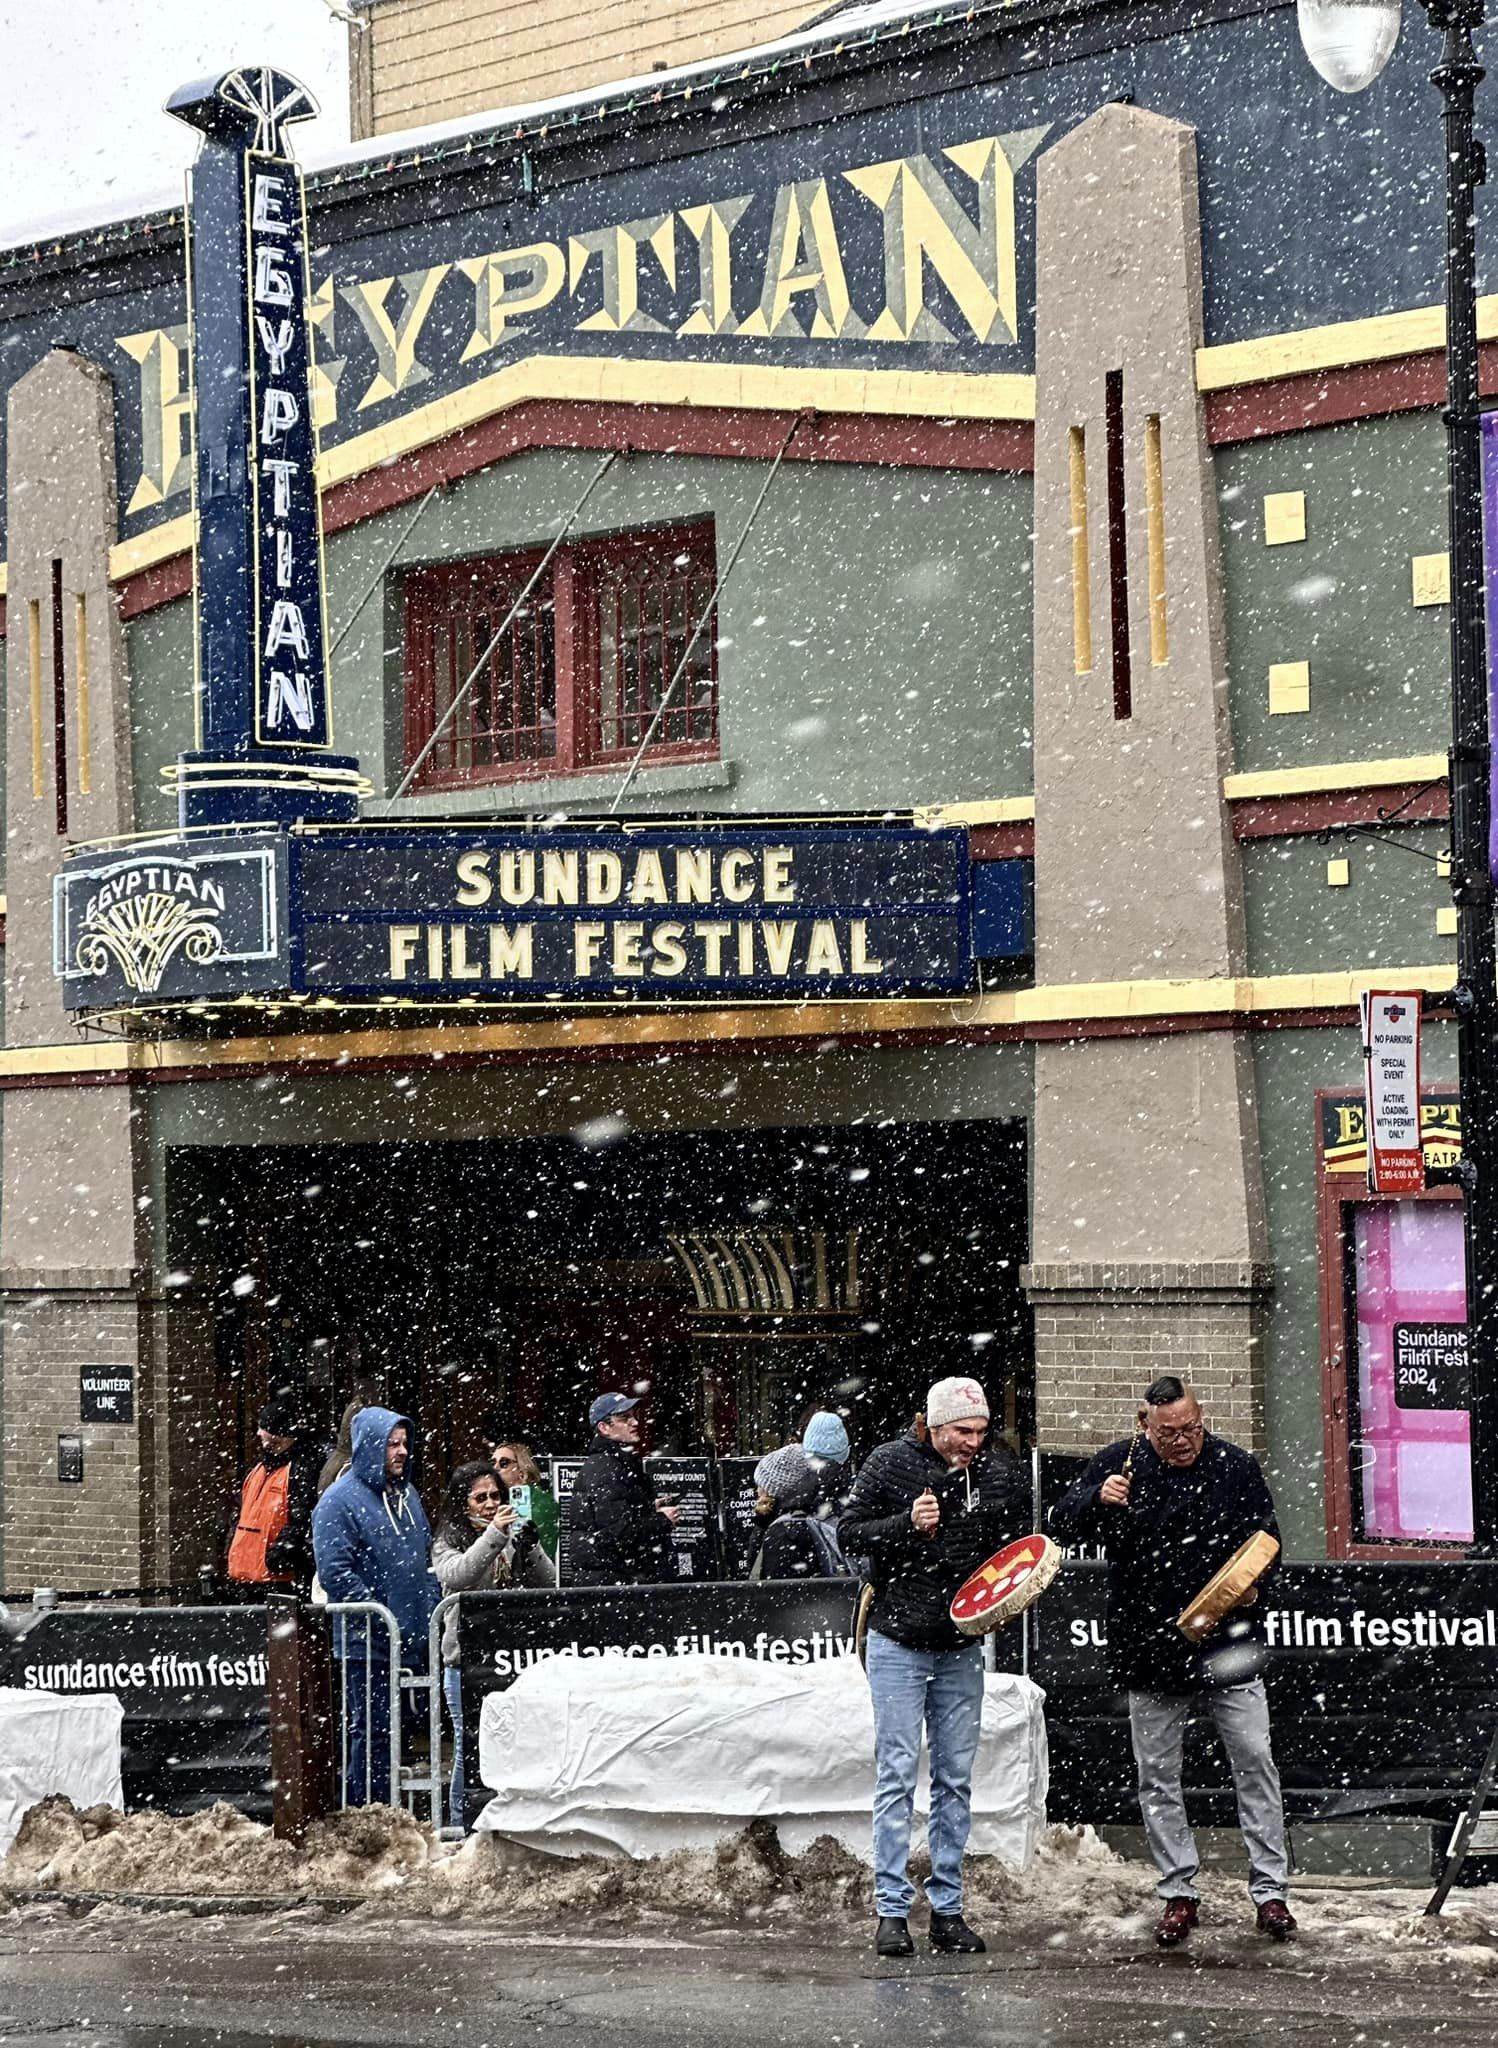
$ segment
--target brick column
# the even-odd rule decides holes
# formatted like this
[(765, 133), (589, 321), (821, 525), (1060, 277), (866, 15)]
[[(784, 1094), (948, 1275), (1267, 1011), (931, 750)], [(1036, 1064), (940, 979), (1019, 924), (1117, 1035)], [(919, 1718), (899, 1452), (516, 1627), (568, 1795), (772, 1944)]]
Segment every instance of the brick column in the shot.
[[(1194, 131), (1139, 107), (1106, 105), (1041, 157), (1038, 176), (1035, 481), (1035, 860), (1037, 979), (1043, 985), (1230, 980), (1246, 972), (1241, 877), (1222, 781), (1231, 764), (1215, 489), (1194, 365), (1203, 330)], [(1045, 1448), (1086, 1451), (1130, 1429), (1141, 1390), (1163, 1370), (1193, 1379), (1224, 1434), (1262, 1442), (1262, 1394), (1254, 1308), (1267, 1280), (1252, 1063), (1246, 1033), (1182, 1020), (1185, 1029), (1047, 1040), (1036, 1045), (1031, 1265), (1024, 1276), (1036, 1314), (1038, 1432)]]
[(1157, 1375), (1168, 1371), (1193, 1384), (1213, 1430), (1258, 1453), (1264, 1449), (1262, 1389), (1256, 1368), (1257, 1310), (1269, 1277), (1262, 1267), (1246, 1262), (1117, 1265), (1087, 1263), (1031, 1265), (1024, 1276), (1035, 1315), (1037, 1353), (1047, 1361), (1040, 1393), (1039, 1435), (1048, 1450), (1085, 1454), (1130, 1431), (1141, 1392)]

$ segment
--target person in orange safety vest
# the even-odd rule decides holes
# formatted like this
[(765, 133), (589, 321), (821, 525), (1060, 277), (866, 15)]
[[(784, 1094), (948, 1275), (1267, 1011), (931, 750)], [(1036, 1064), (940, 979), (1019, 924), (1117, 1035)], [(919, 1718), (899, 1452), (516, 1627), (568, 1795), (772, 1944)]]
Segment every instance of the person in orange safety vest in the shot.
[(312, 1510), (316, 1506), (319, 1450), (290, 1399), (279, 1395), (266, 1404), (256, 1421), (261, 1452), (244, 1479), (237, 1517), (229, 1539), (226, 1576), (233, 1585), (249, 1589), (298, 1587), (305, 1593), (310, 1587), (313, 1569), (310, 1533)]

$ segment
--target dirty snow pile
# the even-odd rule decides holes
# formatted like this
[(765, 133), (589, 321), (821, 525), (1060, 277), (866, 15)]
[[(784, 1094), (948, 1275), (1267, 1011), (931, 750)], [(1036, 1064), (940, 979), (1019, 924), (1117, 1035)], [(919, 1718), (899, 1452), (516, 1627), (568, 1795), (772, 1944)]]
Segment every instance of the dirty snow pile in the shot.
[[(268, 1829), (221, 1804), (189, 1818), (77, 1808), (64, 1798), (49, 1798), (31, 1810), (0, 1872), (0, 1895), (19, 1905), (34, 1894), (116, 1894), (201, 1900), (244, 1898), (356, 1902), (355, 1911), (598, 1929), (647, 1921), (794, 1930), (800, 1940), (863, 1940), (873, 1908), (868, 1867), (828, 1837), (798, 1856), (786, 1855), (771, 1824), (757, 1820), (729, 1842), (637, 1862), (615, 1857), (554, 1858), (478, 1834), (449, 1854), (407, 1813), (383, 1807), (345, 1811), (313, 1825), (302, 1848), (275, 1840)], [(968, 1906), (975, 1923), (1015, 1939), (1082, 1954), (1128, 1954), (1148, 1945), (1156, 1906), (1153, 1869), (1113, 1852), (1090, 1828), (1048, 1827), (1029, 1870), (1021, 1876), (990, 1857), (968, 1859)], [(1308, 1952), (1319, 1966), (1400, 1960), (1498, 1977), (1498, 1896), (1457, 1893), (1437, 1920), (1423, 1918), (1423, 1892), (1319, 1887), (1311, 1879), (1292, 1898)], [(1199, 1949), (1251, 1939), (1252, 1912), (1242, 1882), (1213, 1874), (1205, 1879)]]

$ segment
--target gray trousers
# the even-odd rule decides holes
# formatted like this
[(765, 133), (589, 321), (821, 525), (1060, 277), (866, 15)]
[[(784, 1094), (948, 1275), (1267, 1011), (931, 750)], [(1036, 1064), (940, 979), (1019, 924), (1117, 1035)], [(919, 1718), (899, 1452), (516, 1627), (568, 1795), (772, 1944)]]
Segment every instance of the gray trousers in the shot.
[(1254, 1904), (1285, 1899), (1288, 1886), (1288, 1857), (1279, 1779), (1271, 1751), (1269, 1715), (1263, 1680), (1189, 1695), (1129, 1692), (1130, 1725), (1142, 1815), (1150, 1854), (1161, 1876), (1156, 1890), (1161, 1899), (1198, 1897), (1194, 1881), (1200, 1863), (1186, 1815), (1182, 1789), (1183, 1740), (1187, 1723), (1198, 1712), (1210, 1713), (1230, 1763), (1240, 1826), (1249, 1854), (1249, 1892)]

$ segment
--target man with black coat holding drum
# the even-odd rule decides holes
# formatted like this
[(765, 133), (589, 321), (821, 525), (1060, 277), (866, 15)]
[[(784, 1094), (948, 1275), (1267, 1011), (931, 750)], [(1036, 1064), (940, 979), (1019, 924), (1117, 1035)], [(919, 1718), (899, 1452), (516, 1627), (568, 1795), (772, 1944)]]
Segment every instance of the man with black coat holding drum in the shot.
[(1240, 1825), (1249, 1853), (1250, 1889), (1260, 1931), (1276, 1941), (1292, 1939), (1297, 1926), (1287, 1907), (1288, 1859), (1279, 1780), (1271, 1752), (1269, 1714), (1262, 1675), (1263, 1639), (1255, 1585), (1212, 1633), (1193, 1641), (1178, 1626), (1179, 1617), (1248, 1538), (1261, 1531), (1278, 1540), (1272, 1499), (1257, 1462), (1248, 1452), (1207, 1432), (1195, 1394), (1172, 1374), (1151, 1383), (1140, 1411), (1141, 1430), (1098, 1453), (1050, 1514), (1050, 1532), (1058, 1543), (1101, 1543), (1109, 1563), (1108, 1658), (1115, 1682), (1127, 1691), (1142, 1816), (1163, 1906), (1155, 1937), (1162, 1947), (1178, 1946), (1197, 1923), (1196, 1850), (1181, 1792), (1185, 1725), (1200, 1708), (1211, 1715), (1231, 1765)]
[(963, 1919), (962, 1859), (970, 1827), (971, 1778), (980, 1734), (983, 1693), (983, 1644), (960, 1632), (949, 1617), (950, 1602), (962, 1583), (1001, 1546), (1028, 1531), (1029, 1490), (1023, 1469), (1003, 1447), (985, 1448), (990, 1419), (987, 1397), (976, 1381), (957, 1376), (930, 1387), (923, 1416), (905, 1436), (876, 1448), (863, 1465), (838, 1527), (842, 1549), (852, 1559), (867, 1559), (874, 1592), (869, 1618), (867, 1670), (874, 1706), (876, 1773), (873, 1819), (878, 1955), (905, 1956), (914, 1952), (906, 1918), (917, 1896), (906, 1872), (923, 1725), (930, 1753), (930, 1946), (939, 1953), (982, 1953), (985, 1945)]

